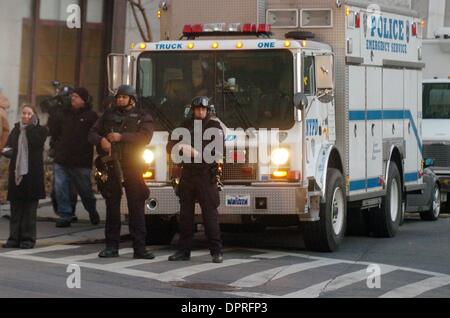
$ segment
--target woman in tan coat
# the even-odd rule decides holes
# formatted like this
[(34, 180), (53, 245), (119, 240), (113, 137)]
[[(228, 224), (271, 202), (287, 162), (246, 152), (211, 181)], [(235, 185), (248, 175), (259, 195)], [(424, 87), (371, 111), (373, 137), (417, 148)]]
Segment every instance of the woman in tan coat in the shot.
[(9, 127), (7, 111), (10, 105), (9, 101), (0, 89), (0, 151), (3, 149), (6, 144), (8, 138), (10, 127)]

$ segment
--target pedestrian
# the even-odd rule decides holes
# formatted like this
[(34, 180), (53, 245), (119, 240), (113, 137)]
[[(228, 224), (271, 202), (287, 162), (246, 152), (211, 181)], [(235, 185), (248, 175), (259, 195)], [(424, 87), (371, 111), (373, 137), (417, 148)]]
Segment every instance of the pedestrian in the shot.
[(5, 248), (16, 248), (29, 249), (34, 248), (36, 241), (36, 216), (38, 205), (38, 201), (45, 198), (44, 175), (43, 154), (44, 146), (48, 133), (47, 129), (39, 124), (39, 120), (35, 109), (30, 105), (24, 105), (21, 111), (21, 121), (15, 125), (8, 139), (7, 144), (12, 150), (9, 167), (8, 190), (8, 200), (11, 206), (10, 231), (10, 235), (8, 241), (2, 246)]
[[(48, 123), (55, 122), (59, 122), (60, 118), (64, 113), (65, 110), (69, 110), (71, 107), (70, 97), (74, 90), (74, 89), (68, 86), (66, 86), (61, 89), (58, 88), (56, 95), (41, 103), (41, 109), (48, 109), (49, 119)], [(69, 198), (72, 211), (72, 222), (77, 222), (78, 218), (76, 216), (76, 209), (78, 198), (78, 194), (74, 185), (73, 182), (69, 182)], [(54, 213), (59, 216), (56, 193), (55, 178), (55, 164), (53, 164), (53, 171), (52, 190), (50, 196)], [(49, 152), (49, 156), (54, 162), (55, 156), (55, 147), (58, 143), (58, 140), (55, 140), (56, 137), (60, 138), (60, 134), (56, 134), (50, 137), (49, 145), (50, 147)]]
[(133, 241), (134, 259), (153, 259), (154, 255), (146, 249), (145, 202), (151, 194), (143, 179), (144, 165), (142, 155), (146, 147), (151, 141), (153, 134), (153, 118), (142, 110), (136, 107), (137, 97), (134, 87), (127, 85), (123, 85), (118, 89), (115, 99), (115, 105), (104, 113), (91, 130), (89, 138), (90, 142), (97, 146), (100, 157), (95, 162), (105, 162), (109, 160), (111, 168), (108, 170), (107, 181), (104, 188), (100, 186), (102, 194), (105, 198), (107, 211), (105, 232), (106, 242), (106, 248), (99, 253), (99, 258), (119, 257), (119, 251), (121, 220), (120, 207), (122, 196), (122, 190), (124, 186), (128, 204), (130, 233)]
[[(184, 160), (181, 164), (182, 170), (178, 193), (180, 200), (180, 234), (177, 253), (169, 257), (169, 261), (183, 261), (190, 260), (194, 230), (195, 205), (197, 201), (200, 205), (206, 234), (209, 242), (212, 259), (214, 263), (223, 263), (222, 242), (217, 210), (220, 204), (220, 199), (218, 185), (218, 162), (223, 158), (224, 136), (220, 123), (212, 117), (211, 112), (212, 108), (208, 97), (204, 96), (193, 98), (191, 105), (193, 117), (184, 122), (181, 127), (189, 130), (191, 134), (191, 139), (190, 144), (177, 143), (178, 141), (169, 141), (167, 149), (168, 153), (171, 154), (183, 152), (183, 154), (188, 156), (189, 160)], [(207, 162), (204, 157), (200, 160), (194, 160), (199, 155), (204, 154), (204, 150), (211, 141), (203, 138), (205, 131), (213, 128), (216, 132), (215, 138), (220, 138), (220, 140), (213, 140), (222, 148), (218, 148), (214, 154), (215, 161), (211, 162)], [(202, 142), (202, 148), (198, 149), (194, 148), (195, 143), (194, 138), (201, 138)], [(196, 136), (197, 132), (195, 128), (196, 124), (201, 124), (201, 136)]]
[(84, 208), (88, 211), (90, 219), (92, 225), (98, 225), (100, 221), (99, 215), (96, 208), (96, 200), (92, 188), (91, 176), (93, 161), (93, 146), (89, 143), (88, 138), (89, 131), (98, 119), (98, 115), (92, 109), (92, 100), (88, 92), (85, 88), (79, 88), (74, 90), (71, 96), (71, 106), (62, 110), (60, 116), (50, 116), (48, 124), (51, 138), (54, 142), (54, 183), (56, 191), (56, 199), (59, 219), (56, 223), (56, 227), (63, 228), (70, 227), (72, 222), (73, 214), (73, 205), (70, 200), (71, 194), (71, 190), (70, 183), (72, 182), (77, 192), (81, 198)]
[(10, 106), (9, 100), (8, 99), (3, 93), (1, 87), (0, 89), (0, 151), (5, 147), (10, 130), (8, 119), (8, 115), (7, 112)]
[[(6, 144), (10, 129), (7, 112), (10, 106), (9, 100), (7, 98), (2, 92), (2, 88), (0, 86), (0, 153), (1, 153)], [(0, 188), (2, 188), (7, 182), (6, 178), (7, 174), (6, 172), (7, 168), (7, 163), (5, 159), (4, 160), (0, 154)], [(1, 202), (6, 198), (2, 195), (0, 198), (0, 217), (8, 218), (10, 217), (9, 213), (3, 212), (2, 209), (2, 204), (5, 202)]]

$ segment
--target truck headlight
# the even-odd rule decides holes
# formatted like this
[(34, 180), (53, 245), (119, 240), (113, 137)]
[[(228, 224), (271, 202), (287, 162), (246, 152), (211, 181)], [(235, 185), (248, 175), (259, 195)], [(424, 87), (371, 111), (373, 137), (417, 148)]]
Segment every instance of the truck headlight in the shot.
[(149, 149), (146, 149), (143, 154), (143, 159), (145, 163), (149, 165), (153, 163), (155, 159), (155, 156), (153, 151)]
[(289, 150), (288, 150), (284, 148), (280, 148), (278, 149), (277, 149), (272, 152), (271, 159), (272, 163), (279, 166), (284, 165), (287, 163), (288, 163), (290, 155)]

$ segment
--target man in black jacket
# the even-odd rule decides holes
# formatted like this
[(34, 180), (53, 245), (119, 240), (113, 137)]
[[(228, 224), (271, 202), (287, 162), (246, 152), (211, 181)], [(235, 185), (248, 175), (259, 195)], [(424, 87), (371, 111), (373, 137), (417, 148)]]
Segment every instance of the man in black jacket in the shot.
[(122, 187), (125, 188), (129, 212), (129, 226), (134, 248), (134, 259), (153, 259), (154, 255), (146, 249), (145, 201), (149, 198), (150, 192), (143, 179), (144, 165), (142, 155), (146, 147), (151, 141), (153, 134), (153, 117), (136, 107), (137, 96), (134, 87), (127, 85), (122, 85), (117, 92), (114, 106), (106, 111), (92, 128), (88, 140), (99, 148), (100, 159), (114, 158), (113, 169), (108, 170), (106, 185), (108, 191), (101, 191), (106, 200), (107, 211), (105, 232), (106, 240), (106, 248), (98, 254), (100, 258), (108, 258), (119, 257), (119, 249), (121, 225), (120, 207), (122, 195)]
[(70, 227), (72, 222), (73, 210), (70, 198), (70, 183), (72, 182), (81, 198), (83, 204), (85, 208), (89, 213), (92, 225), (98, 225), (100, 221), (96, 206), (96, 199), (92, 191), (91, 176), (93, 157), (93, 146), (89, 143), (88, 138), (89, 131), (98, 119), (98, 115), (92, 110), (91, 99), (88, 92), (85, 88), (78, 88), (71, 94), (71, 107), (63, 110), (58, 116), (50, 116), (48, 124), (52, 140), (54, 143), (54, 173), (57, 205), (60, 218), (56, 223), (56, 227)]
[(211, 107), (209, 98), (200, 96), (193, 99), (191, 106), (193, 117), (182, 124), (180, 128), (189, 130), (190, 139), (187, 144), (184, 140), (180, 142), (172, 140), (168, 143), (167, 151), (175, 163), (179, 160), (174, 160), (181, 152), (184, 158), (181, 158), (182, 174), (179, 186), (180, 208), (180, 234), (178, 250), (175, 254), (169, 257), (169, 261), (186, 261), (190, 259), (194, 229), (195, 205), (197, 201), (201, 207), (205, 231), (209, 241), (212, 259), (213, 263), (223, 263), (221, 234), (218, 217), (218, 208), (220, 204), (220, 198), (217, 180), (218, 168), (218, 162), (223, 160), (224, 142), (224, 135), (220, 123), (211, 116)]

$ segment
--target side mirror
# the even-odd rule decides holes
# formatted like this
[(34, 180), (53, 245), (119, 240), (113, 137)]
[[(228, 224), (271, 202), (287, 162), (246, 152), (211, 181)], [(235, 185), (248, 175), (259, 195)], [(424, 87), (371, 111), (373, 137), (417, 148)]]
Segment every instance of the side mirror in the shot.
[(321, 56), (316, 56), (315, 70), (316, 78), (316, 87), (318, 91), (334, 91), (334, 59), (333, 55), (323, 55)]
[(109, 54), (108, 57), (107, 69), (108, 81), (108, 89), (110, 93), (114, 95), (119, 87), (124, 84), (129, 85), (134, 85), (134, 75), (135, 61), (133, 57), (123, 54)]
[(435, 162), (435, 160), (433, 159), (426, 159), (424, 165), (425, 169), (426, 168), (434, 166)]
[(306, 109), (308, 106), (308, 100), (305, 94), (303, 93), (296, 93), (294, 96), (294, 105), (297, 109), (301, 111), (306, 110)]

